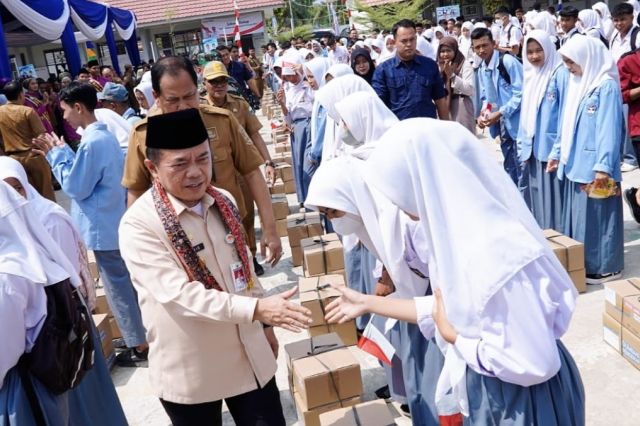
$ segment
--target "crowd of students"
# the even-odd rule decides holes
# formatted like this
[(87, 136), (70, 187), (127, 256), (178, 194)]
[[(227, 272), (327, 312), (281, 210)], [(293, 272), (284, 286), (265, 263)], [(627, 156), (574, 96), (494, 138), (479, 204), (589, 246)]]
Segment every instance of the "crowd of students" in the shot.
[[(383, 328), (396, 349), (393, 366), (387, 367), (391, 396), (405, 405), (416, 425), (438, 424), (440, 416), (465, 417), (473, 424), (584, 424), (584, 391), (576, 365), (559, 339), (566, 332), (575, 306), (576, 290), (543, 238), (541, 229), (552, 228), (584, 243), (587, 283), (598, 284), (620, 277), (623, 269), (622, 198), (630, 205), (635, 219), (640, 222), (640, 193), (634, 187), (621, 194), (622, 167), (640, 154), (640, 56), (636, 0), (609, 8), (601, 2), (582, 12), (571, 7), (510, 13), (504, 6), (480, 21), (448, 20), (436, 26), (401, 19), (389, 30), (362, 38), (354, 28), (347, 39), (298, 40), (264, 46), (263, 59), (220, 45), (215, 60), (201, 66), (183, 57), (168, 57), (136, 74), (129, 66), (121, 80), (109, 68), (90, 62), (73, 81), (67, 75), (46, 84), (33, 79), (3, 82), (6, 105), (0, 106), (0, 128), (5, 156), (0, 159), (0, 209), (2, 261), (0, 265), (0, 323), (11, 325), (11, 350), (0, 354), (0, 420), (20, 416), (19, 425), (34, 423), (33, 403), (22, 390), (26, 378), (33, 383), (49, 424), (82, 424), (82, 414), (110, 411), (101, 424), (123, 424), (118, 398), (101, 399), (109, 408), (94, 406), (93, 395), (78, 388), (58, 397), (24, 373), (22, 356), (33, 348), (46, 315), (44, 287), (70, 280), (90, 309), (95, 295), (86, 268), (86, 249), (93, 250), (110, 305), (128, 348), (117, 357), (122, 365), (138, 366), (150, 350), (157, 360), (179, 351), (189, 354), (197, 347), (175, 347), (180, 330), (158, 337), (157, 315), (180, 319), (184, 327), (216, 326), (227, 337), (199, 352), (198, 369), (217, 350), (249, 350), (233, 330), (245, 322), (304, 329), (306, 312), (285, 301), (294, 294), (261, 299), (250, 291), (243, 300), (216, 296), (217, 292), (242, 293), (264, 272), (255, 257), (254, 202), (261, 220), (263, 246), (270, 252), (266, 262), (275, 266), (282, 253), (266, 186), (274, 178), (274, 165), (259, 132), (261, 125), (253, 113), (267, 85), (283, 109), (284, 123), (291, 131), (293, 169), (299, 207), (322, 211), (327, 229), (342, 236), (348, 287), (327, 309), (327, 320)], [(220, 400), (246, 395), (231, 414), (245, 419), (242, 407), (257, 398), (277, 396), (271, 358), (260, 365), (245, 363), (261, 381), (248, 380), (239, 387), (185, 384), (175, 393), (159, 364), (149, 365), (163, 405), (175, 423), (198, 417), (193, 404), (210, 403), (205, 410), (220, 411)], [(218, 249), (237, 260), (235, 273), (247, 279), (243, 290), (222, 271), (207, 275)], [(92, 372), (83, 379), (84, 388), (115, 395), (99, 356)], [(242, 329), (277, 356), (277, 340), (271, 329), (251, 326)], [(186, 244), (182, 225), (204, 236), (213, 225), (227, 233), (193, 246)], [(486, 132), (500, 143), (503, 159), (502, 169), (477, 138)], [(72, 201), (70, 216), (54, 203), (52, 176)], [(278, 399), (266, 412), (282, 423)], [(221, 371), (233, 359), (226, 354), (216, 367)], [(219, 212), (209, 218), (202, 203)], [(202, 278), (205, 287), (187, 285)], [(189, 146), (180, 147), (181, 130)], [(195, 262), (201, 249), (207, 261)], [(155, 256), (167, 248), (171, 256)]]

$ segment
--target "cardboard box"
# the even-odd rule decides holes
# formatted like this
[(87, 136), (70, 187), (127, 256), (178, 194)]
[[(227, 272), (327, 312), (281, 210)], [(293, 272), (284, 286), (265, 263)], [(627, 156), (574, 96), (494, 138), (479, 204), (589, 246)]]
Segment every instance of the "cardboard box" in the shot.
[(87, 250), (87, 253), (88, 267), (93, 280), (97, 282), (99, 279), (99, 272), (95, 256), (92, 250)]
[(97, 288), (96, 291), (96, 298), (95, 307), (93, 311), (96, 314), (105, 314), (108, 316), (113, 316), (110, 308), (108, 304), (104, 288)]
[(570, 272), (580, 270), (585, 268), (584, 251), (584, 244), (564, 235), (550, 237), (551, 241), (565, 248), (567, 253), (567, 260), (566, 269)]
[(106, 358), (114, 351), (112, 339), (111, 330), (108, 317), (106, 314), (98, 314), (92, 316), (97, 329), (100, 340), (100, 344), (105, 358)]
[(276, 153), (280, 153), (291, 152), (291, 146), (287, 143), (275, 143), (275, 151)]
[(306, 407), (306, 411), (356, 397), (362, 394), (362, 382), (359, 364), (349, 349), (345, 348), (339, 337), (334, 333), (315, 338), (307, 339), (285, 345), (287, 364), (290, 374), (291, 389), (300, 394), (300, 407)]
[(584, 269), (573, 271), (568, 273), (578, 292), (582, 293), (586, 292), (586, 270)]
[(338, 402), (322, 406), (311, 410), (306, 408), (298, 392), (294, 392), (293, 397), (295, 403), (298, 419), (306, 426), (320, 426), (320, 422), (319, 418), (320, 414), (345, 407), (349, 407), (361, 402), (361, 397), (359, 396), (342, 401), (342, 405)]
[(288, 233), (289, 243), (291, 247), (297, 247), (301, 245), (301, 240), (311, 237), (322, 235), (323, 231), (320, 215), (318, 212), (308, 212), (304, 213), (298, 213), (292, 214), (287, 217), (288, 223)]
[(603, 321), (603, 340), (613, 348), (619, 353), (621, 353), (621, 348), (622, 326), (612, 317), (605, 312), (604, 312), (602, 317)]
[(562, 234), (554, 229), (545, 229), (544, 231), (543, 229), (543, 234), (546, 239), (553, 238), (551, 237), (561, 236)]
[(295, 247), (291, 247), (292, 255), (292, 263), (294, 267), (302, 266), (303, 262), (303, 255), (302, 248), (299, 246)]
[(284, 184), (284, 190), (286, 194), (292, 194), (296, 193), (296, 188), (295, 181), (291, 180), (289, 181), (285, 181)]
[[(286, 195), (282, 194), (274, 194), (271, 196), (271, 200), (274, 214), (274, 218), (277, 220), (286, 219), (289, 214), (289, 206), (288, 201)], [(286, 220), (285, 222), (285, 235), (286, 233)]]
[(293, 170), (291, 165), (284, 162), (280, 162), (282, 163), (277, 163), (275, 169), (276, 177), (280, 178), (281, 179), (285, 182), (289, 181), (293, 181)]
[(287, 220), (285, 219), (277, 219), (276, 222), (276, 229), (278, 236), (278, 237), (282, 238), (287, 237)]
[(291, 153), (277, 153), (271, 156), (272, 160), (276, 163), (286, 163), (290, 165), (292, 165), (292, 158)]
[(320, 414), (320, 426), (387, 426), (395, 424), (394, 418), (385, 401), (380, 399), (359, 404), (352, 407), (343, 408), (325, 413)]
[(605, 312), (619, 323), (623, 324), (623, 307), (625, 298), (640, 295), (640, 279), (636, 278), (627, 279), (609, 282), (604, 284), (605, 308)]
[(331, 351), (293, 361), (293, 374), (294, 390), (299, 392), (306, 408), (311, 409), (361, 395), (363, 390), (360, 367), (359, 363), (347, 347)]
[(122, 334), (120, 330), (114, 317), (109, 317), (108, 319), (109, 321), (110, 331), (112, 339), (117, 339), (122, 338)]
[(345, 286), (344, 280), (341, 275), (326, 275), (321, 277), (303, 278), (299, 278), (299, 296), (301, 305), (307, 308), (311, 311), (311, 316), (312, 322), (309, 327), (321, 326), (325, 324), (324, 315), (325, 317), (325, 308), (331, 301), (340, 296), (340, 292), (330, 285)]
[(355, 320), (353, 320), (343, 324), (327, 324), (311, 327), (307, 330), (309, 336), (316, 338), (316, 337), (330, 333), (334, 333), (338, 334), (343, 343), (348, 346), (356, 345), (358, 341), (357, 328), (356, 330)]
[(280, 179), (276, 179), (272, 186), (269, 188), (272, 195), (275, 194), (285, 194), (284, 182)]
[(623, 306), (622, 325), (624, 327), (637, 336), (640, 337), (640, 295), (632, 295), (624, 298), (623, 302)]
[(560, 263), (565, 270), (567, 269), (567, 252), (564, 246), (563, 246), (558, 243), (557, 243), (550, 239), (546, 240), (550, 246), (551, 249), (554, 253), (558, 259)]
[(303, 252), (303, 264), (305, 277), (318, 276), (345, 269), (344, 263), (343, 246), (336, 233), (330, 234), (307, 238), (301, 241), (301, 245)]
[(635, 335), (625, 328), (623, 326), (622, 331), (622, 356), (629, 361), (632, 365), (638, 369), (640, 369), (640, 338)]

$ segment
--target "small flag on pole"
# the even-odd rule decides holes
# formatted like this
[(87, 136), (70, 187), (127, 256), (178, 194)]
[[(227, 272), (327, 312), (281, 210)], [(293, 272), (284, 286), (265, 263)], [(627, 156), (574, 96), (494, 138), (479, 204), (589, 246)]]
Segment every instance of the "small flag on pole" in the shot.
[(234, 5), (235, 21), (234, 32), (235, 38), (234, 36), (235, 43), (238, 48), (239, 52), (239, 54), (243, 54), (241, 38), (241, 34), (239, 22), (240, 11), (238, 7), (237, 2), (238, 1), (234, 0)]
[(97, 56), (94, 47), (93, 43), (87, 40), (86, 45), (86, 49), (87, 61), (96, 60), (97, 60)]
[(385, 336), (373, 323), (373, 317), (372, 317), (358, 342), (358, 347), (362, 350), (372, 355), (381, 361), (389, 365), (392, 365), (392, 359), (395, 353), (395, 349)]

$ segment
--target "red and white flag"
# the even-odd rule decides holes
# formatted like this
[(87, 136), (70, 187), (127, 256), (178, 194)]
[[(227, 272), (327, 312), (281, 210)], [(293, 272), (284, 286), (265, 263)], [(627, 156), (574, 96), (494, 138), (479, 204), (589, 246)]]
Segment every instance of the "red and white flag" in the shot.
[(358, 347), (362, 350), (372, 355), (381, 361), (389, 365), (392, 365), (392, 359), (396, 350), (385, 336), (373, 323), (373, 318), (376, 316), (372, 316), (361, 337), (358, 342)]
[(238, 7), (237, 2), (238, 1), (234, 0), (235, 25), (234, 28), (234, 39), (235, 43), (238, 48), (239, 52), (239, 54), (243, 54), (241, 39), (241, 34), (239, 22), (240, 11)]

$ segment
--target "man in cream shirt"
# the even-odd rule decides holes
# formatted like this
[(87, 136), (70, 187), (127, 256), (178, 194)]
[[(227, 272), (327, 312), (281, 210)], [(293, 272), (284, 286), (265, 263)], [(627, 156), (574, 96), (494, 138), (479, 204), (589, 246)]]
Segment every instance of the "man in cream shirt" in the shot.
[(307, 327), (310, 321), (308, 310), (288, 300), (296, 289), (261, 299), (262, 289), (252, 268), (252, 261), (237, 208), (229, 194), (211, 186), (211, 157), (207, 131), (196, 108), (171, 113), (149, 117), (146, 139), (147, 153), (145, 163), (154, 180), (153, 186), (127, 211), (119, 227), (121, 250), (137, 291), (149, 345), (149, 375), (151, 384), (174, 426), (221, 425), (221, 406), (224, 399), (236, 424), (249, 426), (285, 424), (275, 378), (278, 344), (271, 326), (280, 326), (295, 332)]

